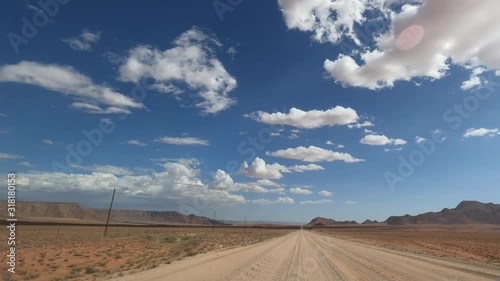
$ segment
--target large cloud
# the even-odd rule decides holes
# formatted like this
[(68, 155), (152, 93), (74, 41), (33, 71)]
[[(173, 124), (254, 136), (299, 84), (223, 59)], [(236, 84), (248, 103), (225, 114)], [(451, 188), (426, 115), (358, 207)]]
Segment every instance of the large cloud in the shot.
[(222, 45), (216, 38), (196, 28), (192, 28), (179, 36), (173, 43), (174, 47), (163, 51), (147, 45), (140, 45), (130, 50), (127, 60), (120, 66), (120, 80), (137, 83), (144, 78), (152, 78), (154, 82), (152, 87), (161, 92), (173, 94), (179, 98), (184, 91), (179, 86), (185, 85), (198, 96), (198, 101), (195, 106), (201, 108), (203, 114), (214, 114), (224, 110), (235, 104), (235, 100), (229, 97), (229, 93), (237, 87), (236, 79), (229, 74), (215, 55), (216, 49)]
[(52, 172), (37, 172), (25, 173), (19, 177), (19, 184), (25, 192), (33, 191), (56, 192), (106, 192), (115, 188), (125, 198), (143, 198), (153, 200), (171, 200), (177, 202), (192, 202), (197, 199), (215, 206), (225, 206), (243, 203), (247, 202), (243, 196), (233, 194), (226, 190), (210, 188), (218, 180), (216, 179), (209, 183), (204, 183), (198, 178), (199, 170), (187, 165), (171, 162), (162, 165), (164, 171), (147, 173), (139, 175), (116, 175), (112, 173), (123, 174), (128, 169), (108, 166), (91, 166), (87, 169), (95, 171), (87, 174)]
[(359, 117), (355, 110), (348, 107), (337, 106), (335, 107), (324, 111), (322, 110), (315, 110), (305, 111), (295, 108), (290, 109), (289, 113), (283, 113), (279, 112), (275, 113), (269, 113), (260, 111), (246, 116), (262, 123), (276, 125), (287, 125), (299, 128), (310, 129), (326, 126), (341, 125), (346, 125), (358, 122)]
[(139, 109), (144, 108), (143, 104), (115, 91), (111, 88), (107, 86), (95, 84), (90, 78), (80, 73), (71, 67), (52, 64), (45, 64), (27, 61), (22, 61), (17, 64), (11, 65), (5, 65), (0, 68), (0, 82), (15, 82), (38, 86), (49, 90), (59, 92), (71, 96), (77, 100), (72, 105), (73, 108), (89, 113), (105, 114), (110, 113), (130, 113), (132, 109)]
[(365, 160), (358, 159), (347, 153), (342, 153), (324, 149), (314, 146), (304, 147), (300, 146), (295, 148), (290, 148), (273, 152), (266, 152), (266, 155), (268, 155), (285, 158), (301, 160), (307, 162), (320, 162), (325, 161), (329, 162), (336, 161), (343, 161), (349, 163), (360, 162)]
[(459, 65), (471, 70), (471, 79), (462, 85), (462, 89), (466, 90), (481, 84), (478, 76), (485, 70), (500, 70), (500, 34), (497, 29), (500, 24), (498, 13), (500, 9), (500, 1), (490, 0), (481, 1), (459, 0), (445, 0), (437, 1), (423, 0), (404, 5), (400, 11), (390, 13), (390, 27), (387, 32), (377, 37), (375, 49), (362, 52), (359, 59), (349, 54), (342, 54), (335, 60), (325, 60), (324, 67), (335, 80), (345, 85), (375, 89), (393, 86), (397, 80), (408, 81), (420, 77), (431, 79), (440, 79), (446, 75), (451, 64)]

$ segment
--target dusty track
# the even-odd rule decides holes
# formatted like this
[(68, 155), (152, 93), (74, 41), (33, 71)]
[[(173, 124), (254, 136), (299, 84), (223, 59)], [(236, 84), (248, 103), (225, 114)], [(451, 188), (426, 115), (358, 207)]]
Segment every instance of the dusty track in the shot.
[(383, 249), (316, 234), (310, 231), (298, 231), (288, 235), (258, 244), (219, 252), (201, 255), (148, 271), (111, 280), (128, 281), (136, 280), (147, 281), (161, 281), (165, 280), (186, 281), (204, 280), (209, 281), (238, 281), (312, 280), (316, 281), (331, 280), (371, 280), (375, 281), (398, 280), (445, 280), (449, 281), (468, 280), (500, 280), (500, 269), (484, 264), (472, 263), (438, 258)]

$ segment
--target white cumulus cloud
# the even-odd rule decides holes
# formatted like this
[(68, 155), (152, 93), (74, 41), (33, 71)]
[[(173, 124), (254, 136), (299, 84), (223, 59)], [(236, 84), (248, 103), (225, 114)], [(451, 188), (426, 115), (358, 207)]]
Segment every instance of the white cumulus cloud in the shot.
[(323, 190), (319, 192), (318, 193), (318, 194), (325, 197), (329, 197), (333, 196), (333, 192), (328, 191), (324, 190)]
[[(179, 98), (186, 92), (194, 92), (197, 98), (196, 107), (201, 108), (203, 114), (215, 114), (228, 108), (236, 103), (235, 99), (229, 97), (229, 93), (235, 89), (237, 85), (236, 79), (228, 73), (219, 59), (215, 55), (216, 49), (222, 45), (215, 37), (194, 27), (181, 34), (173, 43), (174, 47), (166, 50), (162, 50), (146, 45), (137, 46), (129, 51), (128, 57), (120, 67), (120, 80), (138, 83), (144, 78), (150, 78), (154, 81), (151, 86), (157, 91), (173, 95)], [(181, 87), (187, 86), (187, 91)]]
[(407, 141), (400, 139), (396, 139), (388, 138), (387, 136), (383, 135), (371, 135), (373, 134), (363, 137), (360, 141), (360, 143), (364, 144), (377, 146), (392, 145), (405, 145)]
[(471, 129), (467, 129), (463, 136), (467, 138), (472, 137), (492, 137), (496, 135), (500, 135), (500, 130), (496, 128), (492, 129), (480, 128), (477, 129), (473, 128), (469, 128)]
[(271, 164), (267, 164), (262, 158), (257, 157), (249, 164), (245, 161), (242, 163), (240, 173), (241, 175), (254, 178), (265, 179), (279, 179), (283, 177), (282, 173), (288, 173), (291, 171), (286, 167), (277, 163)]
[(441, 79), (447, 74), (452, 64), (461, 66), (472, 71), (471, 78), (462, 85), (462, 89), (466, 90), (481, 84), (479, 74), (486, 70), (500, 70), (500, 58), (497, 51), (500, 47), (500, 34), (496, 28), (500, 23), (497, 11), (500, 10), (500, 1), (444, 0), (440, 1), (422, 0), (403, 3), (402, 9), (387, 13), (389, 26), (386, 32), (375, 37), (375, 48), (371, 49), (367, 46), (360, 47), (361, 52), (350, 54), (341, 54), (334, 60), (327, 59), (324, 63), (325, 70), (338, 82), (345, 85), (373, 89), (379, 89), (393, 86), (396, 81), (410, 81), (415, 78), (426, 78), (432, 80)]
[[(53, 172), (39, 172), (23, 173), (19, 178), (19, 184), (25, 192), (33, 191), (54, 192), (83, 192), (91, 194), (107, 192), (116, 188), (122, 199), (133, 199), (141, 198), (151, 202), (160, 200), (164, 203), (166, 199), (177, 203), (193, 204), (194, 198), (201, 202), (207, 202), (208, 206), (229, 206), (237, 204), (243, 204), (247, 202), (243, 196), (234, 194), (226, 190), (218, 190), (210, 188), (210, 183), (204, 183), (198, 178), (199, 170), (189, 166), (173, 162), (163, 164), (163, 170), (159, 172), (152, 171), (147, 173), (132, 175), (115, 175), (112, 170), (97, 172), (91, 172), (90, 174)], [(94, 166), (90, 166), (89, 170), (98, 169)]]
[(357, 113), (354, 109), (347, 107), (337, 106), (327, 110), (314, 110), (306, 111), (292, 107), (288, 113), (277, 112), (275, 113), (270, 113), (259, 111), (245, 116), (262, 123), (276, 125), (287, 125), (299, 128), (309, 129), (318, 128), (326, 126), (345, 125), (357, 122), (359, 118)]
[(336, 1), (334, 0), (278, 0), (286, 24), (289, 29), (297, 29), (301, 31), (312, 32), (314, 40), (322, 43), (327, 42), (336, 43), (341, 40), (343, 36), (349, 37), (356, 42), (360, 43), (354, 31), (354, 24), (362, 24), (365, 20), (363, 15), (368, 6), (369, 1), (363, 0)]

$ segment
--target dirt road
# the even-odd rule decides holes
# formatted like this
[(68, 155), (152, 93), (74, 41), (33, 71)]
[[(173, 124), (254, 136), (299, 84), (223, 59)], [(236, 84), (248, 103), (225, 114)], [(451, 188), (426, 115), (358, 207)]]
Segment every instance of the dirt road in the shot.
[(403, 280), (440, 280), (455, 281), (462, 280), (466, 281), (475, 280), (500, 280), (500, 268), (478, 263), (471, 263), (425, 256), (389, 250), (320, 235), (307, 230), (300, 230), (282, 237), (254, 245), (213, 253), (205, 254), (143, 272), (111, 280), (128, 281), (136, 280), (147, 281), (216, 281), (248, 281), (252, 280), (267, 281), (281, 280), (285, 281), (304, 280), (322, 281), (343, 280), (368, 280), (372, 281)]

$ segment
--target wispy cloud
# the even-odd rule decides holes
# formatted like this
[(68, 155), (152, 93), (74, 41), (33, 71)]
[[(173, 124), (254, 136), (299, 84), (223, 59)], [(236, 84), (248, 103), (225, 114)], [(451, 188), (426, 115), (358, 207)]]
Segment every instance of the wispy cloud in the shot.
[(415, 137), (415, 142), (418, 143), (420, 143), (426, 141), (426, 139), (422, 137), (418, 136)]
[(310, 164), (306, 165), (296, 165), (288, 167), (288, 169), (292, 171), (301, 173), (305, 171), (315, 171), (324, 170), (324, 167), (321, 166), (316, 164)]
[(35, 62), (23, 61), (17, 64), (11, 65), (5, 65), (0, 67), (0, 82), (14, 82), (33, 85), (74, 97), (77, 101), (73, 102), (71, 106), (76, 109), (89, 113), (98, 114), (120, 113), (119, 114), (131, 113), (131, 109), (143, 109), (144, 105), (126, 96), (115, 91), (107, 86), (95, 84), (90, 78), (80, 73), (73, 68), (68, 66), (62, 66), (54, 64), (43, 64)]
[(190, 137), (168, 137), (164, 136), (166, 137), (162, 137), (155, 139), (155, 142), (159, 142), (167, 144), (180, 145), (200, 145), (207, 146), (210, 144), (209, 141), (200, 138)]
[(134, 175), (134, 173), (131, 169), (127, 168), (119, 167), (111, 165), (97, 165), (87, 166), (75, 165), (71, 165), (71, 168), (92, 172), (109, 174), (119, 176), (129, 176)]
[(28, 167), (34, 167), (34, 165), (27, 161), (22, 162), (18, 163), (18, 165)]
[(361, 159), (358, 159), (347, 153), (336, 152), (328, 150), (314, 146), (304, 147), (300, 146), (295, 148), (290, 148), (273, 152), (266, 152), (266, 155), (268, 155), (285, 158), (301, 160), (307, 162), (321, 162), (325, 161), (329, 162), (336, 161), (343, 161), (348, 163), (361, 162), (365, 160)]
[(350, 205), (354, 204), (358, 204), (358, 202), (356, 201), (344, 201), (343, 204), (350, 204)]
[(262, 199), (252, 200), (251, 202), (255, 204), (262, 205), (281, 204), (295, 204), (295, 200), (289, 197), (279, 197), (278, 199), (274, 200), (266, 199)]
[(18, 156), (20, 155), (13, 154), (2, 152), (0, 152), (0, 159), (21, 159), (25, 157), (22, 156)]
[(62, 39), (62, 41), (68, 44), (73, 50), (80, 51), (91, 51), (97, 44), (101, 37), (101, 32), (94, 32), (87, 30), (83, 30), (81, 34), (77, 36), (68, 38)]
[(55, 143), (51, 140), (47, 139), (42, 139), (42, 142), (45, 144), (49, 145), (53, 145)]
[(131, 140), (126, 141), (126, 143), (131, 145), (142, 146), (142, 147), (147, 146), (147, 144), (135, 139)]
[(357, 128), (360, 129), (358, 128), (369, 127), (373, 126), (375, 125), (371, 122), (369, 121), (365, 121), (362, 123), (350, 124), (349, 123), (348, 128), (353, 129), (353, 128)]
[(325, 204), (333, 202), (332, 200), (326, 199), (322, 199), (318, 200), (313, 200), (301, 201), (300, 204)]

